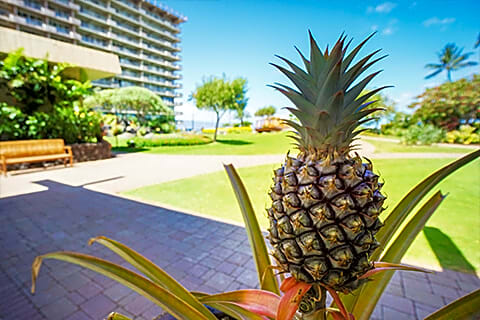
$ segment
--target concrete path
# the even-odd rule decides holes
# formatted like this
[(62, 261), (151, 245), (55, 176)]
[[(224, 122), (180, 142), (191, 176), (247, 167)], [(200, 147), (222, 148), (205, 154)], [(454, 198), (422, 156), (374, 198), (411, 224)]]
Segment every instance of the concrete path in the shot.
[[(38, 281), (36, 295), (30, 295), (30, 266), (35, 256), (49, 252), (61, 250), (71, 250), (99, 256), (119, 263), (121, 259), (99, 244), (87, 246), (88, 238), (104, 235), (120, 241), (139, 251), (168, 272), (189, 289), (211, 293), (259, 286), (246, 234), (243, 228), (134, 201), (47, 179), (35, 182), (44, 190), (0, 199), (0, 320), (91, 320), (103, 319), (110, 311), (116, 311), (136, 319), (153, 319), (164, 312), (148, 300), (111, 280), (87, 270), (61, 262), (49, 260), (44, 261)], [(433, 274), (396, 273), (376, 309), (372, 319), (422, 319), (432, 311), (465, 294), (480, 287), (480, 281), (476, 276), (447, 270)]]

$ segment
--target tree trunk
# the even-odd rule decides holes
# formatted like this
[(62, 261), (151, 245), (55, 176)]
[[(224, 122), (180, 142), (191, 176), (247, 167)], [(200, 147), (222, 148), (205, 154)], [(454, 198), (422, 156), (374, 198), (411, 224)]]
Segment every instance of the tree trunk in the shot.
[(215, 129), (213, 141), (216, 142), (217, 137), (217, 133), (220, 119), (220, 117), (219, 113), (215, 114), (217, 115)]
[(451, 70), (447, 70), (447, 77), (449, 82), (452, 82), (451, 77)]

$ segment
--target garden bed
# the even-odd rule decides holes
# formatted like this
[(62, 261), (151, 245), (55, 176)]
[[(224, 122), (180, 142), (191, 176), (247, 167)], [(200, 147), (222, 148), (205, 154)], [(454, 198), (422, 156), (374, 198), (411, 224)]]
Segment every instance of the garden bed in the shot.
[(71, 145), (73, 154), (74, 162), (81, 162), (98, 160), (111, 158), (112, 156), (110, 143), (104, 140), (98, 143), (79, 143)]

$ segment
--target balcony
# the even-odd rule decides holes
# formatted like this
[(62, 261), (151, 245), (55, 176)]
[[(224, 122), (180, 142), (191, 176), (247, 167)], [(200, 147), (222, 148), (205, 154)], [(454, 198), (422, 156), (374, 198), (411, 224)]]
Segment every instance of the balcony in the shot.
[(119, 55), (123, 55), (129, 57), (129, 58), (133, 58), (138, 59), (139, 55), (140, 55), (139, 53), (135, 53), (129, 52), (129, 51), (117, 46), (113, 45), (112, 46), (112, 52), (113, 52)]
[(172, 43), (167, 41), (154, 38), (150, 36), (146, 33), (142, 31), (138, 33), (145, 39), (151, 42), (153, 42), (159, 45), (170, 49), (174, 51), (180, 51), (180, 49)]
[(118, 0), (111, 0), (111, 2), (122, 7), (122, 8), (130, 10), (132, 12), (138, 13), (140, 8), (136, 7), (132, 2), (131, 5), (130, 5)]
[(177, 74), (174, 74), (168, 71), (160, 71), (152, 69), (150, 69), (144, 65), (143, 67), (143, 71), (148, 72), (153, 74), (162, 76), (166, 78), (172, 79), (174, 80), (181, 79), (181, 75)]
[(80, 10), (80, 6), (76, 4), (71, 1), (65, 0), (48, 0), (51, 2), (66, 8), (71, 9), (75, 11), (79, 11)]
[(113, 19), (109, 19), (108, 22), (109, 25), (120, 30), (124, 32), (126, 32), (133, 36), (138, 37), (139, 33), (139, 31), (135, 31), (130, 29), (123, 26), (119, 23), (118, 23), (114, 20)]
[(126, 21), (128, 21), (131, 23), (136, 24), (134, 25), (139, 25), (139, 20), (126, 15), (117, 9), (113, 7), (111, 7), (109, 12), (113, 14), (117, 17)]
[(84, 25), (80, 25), (78, 28), (83, 31), (86, 32), (105, 38), (109, 40), (112, 36), (112, 35), (110, 32), (101, 30), (88, 26)]
[(162, 31), (157, 28), (153, 27), (150, 25), (142, 21), (141, 26), (142, 24), (142, 27), (146, 28), (154, 32), (175, 42), (179, 42), (180, 40), (179, 38), (169, 33)]
[(101, 18), (90, 13), (85, 11), (78, 11), (76, 14), (79, 16), (95, 21), (98, 23), (102, 24), (106, 24), (107, 20), (106, 16), (104, 19), (103, 17)]
[[(129, 62), (124, 61), (120, 61), (121, 68), (122, 67), (123, 67), (136, 70), (137, 71), (142, 71), (142, 69), (141, 65), (136, 65)], [(140, 77), (139, 75), (138, 80)]]
[(160, 51), (155, 48), (150, 47), (144, 43), (142, 45), (143, 49), (147, 50), (154, 53), (158, 55), (162, 55), (162, 56), (175, 61), (179, 61), (181, 59), (177, 56), (176, 56), (169, 52), (164, 50)]
[(88, 5), (92, 7), (108, 13), (110, 9), (103, 5), (100, 5), (100, 4), (93, 1), (87, 0), (76, 0), (78, 1)]
[(132, 41), (124, 38), (114, 33), (112, 33), (112, 39), (116, 39), (115, 40), (137, 48), (141, 48), (141, 44), (138, 42)]
[(180, 33), (180, 29), (174, 24), (161, 18), (154, 17), (148, 14), (145, 9), (142, 8), (138, 11), (143, 15), (141, 16), (145, 17), (154, 22), (160, 24), (176, 33)]

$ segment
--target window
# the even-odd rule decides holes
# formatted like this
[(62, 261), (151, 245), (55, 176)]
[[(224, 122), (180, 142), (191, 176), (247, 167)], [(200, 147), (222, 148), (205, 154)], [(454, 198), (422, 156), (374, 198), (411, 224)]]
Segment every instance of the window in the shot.
[(70, 33), (70, 29), (65, 25), (54, 21), (50, 21), (49, 24), (50, 25), (56, 28), (56, 31), (63, 34), (68, 34)]
[(105, 46), (107, 45), (106, 41), (103, 40), (95, 37), (84, 35), (82, 35), (82, 40), (88, 43), (89, 43), (101, 46)]
[(91, 29), (92, 30), (101, 32), (106, 33), (107, 33), (107, 29), (99, 25), (93, 23), (87, 22), (82, 20), (81, 22), (81, 26), (85, 28)]
[(41, 10), (41, 6), (42, 7), (40, 3), (36, 1), (32, 0), (24, 0), (24, 4), (29, 7), (32, 8), (39, 10)]
[(137, 66), (140, 66), (140, 62), (135, 60), (130, 59), (125, 57), (119, 57), (120, 64), (121, 63)]
[(92, 10), (87, 9), (83, 6), (80, 7), (80, 12), (81, 12), (87, 15), (97, 18), (101, 20), (106, 21), (106, 17), (103, 15), (99, 13)]
[(25, 18), (27, 23), (33, 25), (38, 26), (42, 26), (43, 22), (44, 21), (40, 18), (36, 16), (26, 13), (19, 11), (18, 14), (21, 17)]

